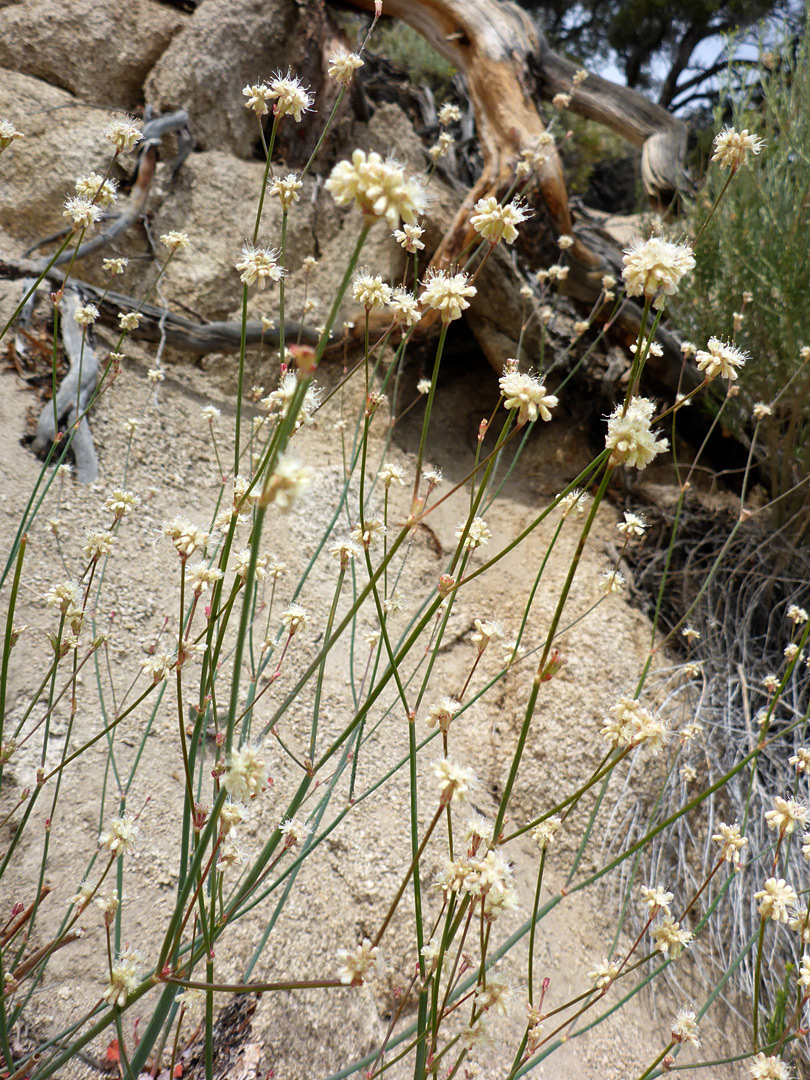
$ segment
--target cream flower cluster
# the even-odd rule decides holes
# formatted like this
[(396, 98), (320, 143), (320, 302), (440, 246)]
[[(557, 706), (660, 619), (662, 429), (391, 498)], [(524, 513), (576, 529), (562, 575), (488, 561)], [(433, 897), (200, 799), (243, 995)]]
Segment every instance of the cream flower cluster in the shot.
[(413, 225), (425, 208), (426, 202), (424, 188), (416, 177), (407, 178), (401, 165), (393, 158), (384, 159), (374, 151), (367, 153), (357, 148), (352, 155), (351, 161), (341, 161), (336, 164), (325, 184), (338, 206), (347, 206), (354, 203), (365, 216), (376, 220), (384, 218), (392, 230), (398, 228), (400, 221)]
[(232, 798), (238, 801), (245, 801), (256, 795), (263, 787), (267, 778), (267, 767), (260, 757), (260, 747), (246, 742), (240, 749), (230, 752), (222, 782), (225, 789)]
[(434, 881), (434, 887), (447, 895), (451, 892), (457, 894), (466, 893), (472, 901), (482, 903), (484, 918), (493, 923), (503, 912), (515, 910), (517, 906), (517, 894), (512, 866), (499, 851), (490, 849), (483, 858), (465, 857), (447, 860), (443, 871), (439, 873)]
[(349, 86), (356, 70), (363, 66), (363, 61), (360, 56), (355, 53), (340, 51), (329, 57), (328, 75), (343, 86)]
[(341, 964), (337, 974), (341, 984), (352, 986), (358, 986), (362, 985), (369, 972), (375, 967), (378, 954), (378, 947), (372, 945), (368, 938), (364, 938), (362, 944), (355, 950), (338, 949), (337, 956)]
[(614, 749), (623, 749), (635, 746), (644, 745), (654, 756), (659, 753), (667, 740), (669, 733), (665, 723), (643, 707), (638, 699), (625, 695), (611, 708), (612, 718), (606, 719), (600, 733)]
[(442, 802), (446, 804), (451, 802), (458, 803), (466, 801), (469, 790), (474, 785), (475, 779), (472, 770), (454, 763), (449, 758), (443, 758), (433, 764), (433, 772), (439, 782), (440, 791)]
[(699, 350), (696, 354), (696, 358), (698, 369), (703, 372), (708, 380), (712, 380), (719, 375), (731, 381), (736, 380), (738, 376), (738, 369), (742, 367), (750, 355), (729, 343), (724, 342), (720, 339), (713, 337), (708, 341), (706, 350)]
[(749, 155), (757, 156), (765, 146), (764, 141), (757, 136), (750, 134), (746, 128), (739, 132), (731, 127), (725, 127), (715, 137), (713, 144), (714, 152), (710, 160), (717, 162), (721, 167), (735, 170), (747, 162)]
[(468, 298), (476, 295), (477, 289), (470, 284), (468, 276), (462, 272), (451, 274), (445, 271), (430, 269), (424, 283), (424, 289), (420, 297), (420, 303), (424, 306), (439, 311), (445, 324), (460, 318), (462, 311), (470, 307)]
[(558, 397), (546, 393), (546, 387), (540, 379), (527, 373), (507, 369), (498, 381), (504, 399), (504, 406), (507, 410), (519, 409), (517, 423), (520, 427), (528, 421), (533, 422), (540, 416), (545, 422), (552, 419), (550, 410), (558, 404)]
[(138, 967), (143, 963), (143, 959), (137, 951), (126, 948), (112, 963), (109, 982), (102, 998), (109, 1004), (122, 1009), (125, 1005), (128, 997), (137, 987), (139, 983)]
[(669, 446), (668, 439), (659, 437), (651, 431), (651, 423), (655, 408), (654, 402), (644, 397), (633, 397), (623, 415), (623, 405), (618, 404), (608, 419), (608, 432), (606, 438), (606, 447), (611, 450), (610, 463), (614, 465), (623, 464), (643, 470), (657, 455), (666, 451)]
[(281, 511), (288, 512), (311, 482), (314, 474), (313, 468), (302, 464), (296, 459), (287, 454), (279, 456), (273, 473), (267, 483), (260, 499), (260, 505), (267, 505), (273, 502)]
[(17, 130), (12, 122), (0, 118), (0, 153), (4, 150), (12, 143), (15, 138), (23, 137), (23, 133)]
[(657, 309), (663, 307), (666, 296), (675, 294), (682, 277), (695, 267), (695, 258), (689, 245), (680, 245), (655, 236), (645, 241), (638, 241), (625, 250), (622, 274), (628, 296), (654, 297), (653, 304)]
[(511, 245), (518, 236), (518, 226), (529, 217), (529, 210), (515, 199), (510, 204), (499, 204), (494, 195), (480, 200), (474, 206), (474, 213), (470, 220), (474, 230), (485, 239), (494, 245), (502, 240)]
[(129, 813), (113, 817), (108, 820), (106, 829), (99, 837), (99, 846), (107, 850), (114, 856), (122, 856), (130, 853), (133, 849), (140, 830), (134, 818)]
[(279, 251), (264, 247), (258, 247), (252, 244), (245, 244), (240, 253), (240, 258), (235, 265), (236, 270), (240, 272), (240, 280), (246, 285), (258, 284), (259, 289), (263, 290), (270, 281), (278, 282), (284, 274), (284, 269), (277, 263)]

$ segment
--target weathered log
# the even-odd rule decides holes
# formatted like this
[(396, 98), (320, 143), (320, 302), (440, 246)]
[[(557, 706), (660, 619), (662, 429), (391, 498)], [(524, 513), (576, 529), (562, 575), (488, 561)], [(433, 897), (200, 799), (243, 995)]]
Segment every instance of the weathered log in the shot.
[[(637, 92), (591, 74), (577, 86), (572, 83), (576, 65), (554, 53), (527, 13), (506, 0), (386, 0), (385, 13), (408, 23), (465, 76), (483, 159), (483, 172), (463, 202), (432, 259), (432, 265), (442, 267), (453, 263), (472, 238), (470, 218), (476, 200), (491, 195), (502, 196), (514, 181), (515, 167), (522, 151), (536, 147), (547, 130), (536, 103), (563, 91), (571, 95), (570, 109), (607, 126), (642, 149), (641, 171), (644, 188), (656, 208), (666, 207), (684, 182), (683, 159), (686, 148), (686, 125)], [(553, 147), (537, 170), (537, 187), (556, 235), (571, 234), (576, 242), (567, 253), (571, 271), (562, 289), (576, 299), (591, 305), (600, 294), (602, 274), (615, 270), (615, 265), (572, 219), (559, 155)], [(634, 305), (626, 305), (617, 326), (627, 338), (637, 331), (640, 313)], [(374, 0), (351, 0), (354, 6), (371, 11)]]
[(57, 423), (69, 430), (77, 426), (71, 443), (76, 466), (76, 479), (81, 483), (92, 483), (98, 476), (98, 459), (85, 413), (95, 388), (98, 375), (98, 359), (88, 336), (75, 321), (74, 316), (81, 302), (77, 289), (67, 288), (60, 303), (60, 325), (65, 352), (70, 362), (70, 370), (58, 390), (55, 401), (48, 402), (41, 412), (32, 446), (33, 451), (40, 454), (47, 451), (57, 436)]
[[(70, 284), (85, 301), (94, 303), (98, 307), (101, 322), (117, 328), (119, 313), (138, 311), (141, 318), (139, 326), (127, 335), (133, 339), (154, 342), (165, 340), (167, 344), (200, 355), (215, 352), (233, 353), (239, 351), (241, 342), (241, 324), (237, 321), (196, 322), (176, 314), (168, 309), (149, 303), (142, 303), (134, 297), (105, 290), (78, 279), (71, 273)], [(0, 279), (35, 278), (41, 271), (38, 264), (28, 260), (0, 258)], [(278, 329), (264, 330), (260, 321), (249, 320), (246, 329), (246, 344), (250, 346), (264, 343), (279, 344)], [(291, 321), (284, 321), (287, 341), (299, 340), (308, 345), (317, 345), (318, 335), (312, 328)], [(58, 288), (64, 280), (62, 272), (53, 267), (43, 278), (43, 287), (47, 283)]]

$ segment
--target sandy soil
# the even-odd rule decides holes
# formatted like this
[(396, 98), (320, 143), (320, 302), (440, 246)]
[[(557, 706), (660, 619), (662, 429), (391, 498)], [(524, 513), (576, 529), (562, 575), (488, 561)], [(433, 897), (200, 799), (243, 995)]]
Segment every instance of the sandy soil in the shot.
[[(104, 524), (103, 498), (121, 483), (143, 495), (143, 505), (122, 525), (118, 549), (108, 566), (94, 627), (110, 631), (109, 651), (97, 674), (91, 662), (79, 677), (80, 701), (71, 746), (93, 734), (101, 723), (96, 674), (108, 707), (122, 695), (165, 623), (175, 627), (178, 593), (176, 557), (160, 526), (174, 514), (209, 522), (222, 485), (200, 407), (211, 402), (223, 412), (217, 426), (220, 451), (227, 460), (233, 423), (233, 360), (210, 365), (172, 364), (155, 398), (140, 360), (128, 361), (120, 379), (94, 412), (93, 427), (102, 463), (102, 478), (89, 488), (57, 477), (29, 534), (18, 619), (29, 626), (14, 652), (9, 689), (10, 720), (19, 717), (37, 686), (46, 633), (55, 623), (42, 598), (48, 587), (75, 567), (85, 526)], [(254, 979), (326, 974), (334, 970), (336, 951), (375, 931), (402, 874), (407, 843), (407, 777), (401, 769), (382, 793), (358, 804), (302, 873), (254, 971)], [(601, 754), (595, 732), (610, 703), (630, 685), (646, 654), (650, 630), (644, 617), (613, 596), (564, 635), (566, 667), (542, 694), (511, 818), (524, 820), (579, 783)], [(252, 1042), (260, 1044), (262, 1065), (279, 1078), (326, 1077), (378, 1044), (413, 964), (406, 903), (385, 937), (381, 970), (369, 985), (335, 999), (320, 991), (264, 995), (254, 1017)], [(124, 884), (124, 939), (149, 957), (171, 907), (182, 771), (173, 694), (166, 693), (155, 716), (127, 801), (130, 808), (143, 807), (142, 835)], [(115, 779), (108, 775), (104, 809), (101, 790), (107, 753), (102, 742), (76, 763), (60, 794), (45, 880), (54, 890), (43, 907), (38, 932), (43, 941), (58, 922), (96, 846), (99, 821), (115, 808)], [(428, 698), (457, 691), (470, 668), (474, 617), (497, 617), (512, 635), (556, 519), (543, 524), (495, 575), (481, 577), (459, 596)], [(672, 1000), (639, 998), (584, 1037), (570, 1041), (534, 1071), (536, 1076), (620, 1080), (639, 1075), (665, 1041)], [(531, 439), (520, 466), (487, 516), (493, 536), (486, 555), (504, 546), (589, 458), (584, 434), (562, 416)], [(288, 517), (274, 516), (267, 525), (266, 548), (289, 564), (290, 575), (279, 582), (279, 598), (285, 602), (316, 543), (331, 502), (343, 481), (334, 408), (296, 436), (297, 452), (317, 469), (309, 498)], [(476, 703), (453, 730), (453, 754), (475, 766), (480, 782), (474, 805), (491, 815), (507, 771), (530, 678), (530, 666), (518, 665), (491, 696)], [(539, 970), (551, 979), (548, 1002), (582, 990), (590, 965), (605, 956), (614, 926), (602, 892), (591, 890), (566, 897), (540, 925)], [(491, 410), (495, 389), (490, 370), (473, 359), (442, 376), (428, 455), (452, 483), (468, 470), (479, 420)], [(55, 956), (36, 996), (37, 1038), (96, 1001), (104, 980), (104, 935), (100, 913), (87, 910), (85, 938)], [(40, 465), (20, 442), (34, 397), (11, 372), (0, 380), (0, 550), (7, 551)], [(465, 504), (460, 494), (440, 506), (414, 540), (403, 570), (404, 622), (412, 598), (432, 590)], [(319, 560), (299, 598), (314, 614), (315, 631), (295, 646), (291, 670), (264, 699), (257, 713), (262, 723), (289, 686), (294, 668), (313, 655), (332, 595), (334, 567)], [(617, 517), (609, 505), (601, 511), (572, 593), (571, 610), (578, 614), (593, 604)], [(256, 802), (246, 834), (251, 850), (280, 818), (296, 779), (296, 768), (277, 751), (272, 762), (273, 789)], [(357, 773), (360, 791), (404, 755), (407, 732), (396, 709), (363, 750)], [(267, 903), (231, 928), (216, 956), (219, 977), (239, 979), (273, 908)], [(575, 542), (574, 529), (564, 529), (528, 624), (527, 645), (541, 641)], [(325, 685), (324, 738), (346, 719), (348, 649), (340, 646)], [(529, 845), (511, 850), (520, 887), (521, 910), (497, 928), (504, 937), (518, 929), (530, 912), (537, 855)], [(42, 813), (19, 849), (14, 898), (30, 899), (40, 869)], [(116, 744), (116, 765), (125, 779), (149, 713), (142, 708), (121, 726)], [(412, 468), (420, 413), (415, 409), (395, 430), (386, 458)], [(576, 838), (565, 835), (549, 860), (547, 899), (563, 885)], [(68, 700), (53, 713), (48, 764), (64, 750)], [(30, 782), (38, 759), (31, 744), (15, 756), (11, 777), (18, 786)], [(519, 992), (498, 1037), (514, 1041), (524, 1013)], [(525, 936), (502, 967), (518, 977), (525, 968)], [(599, 841), (589, 848), (574, 881), (581, 880), (599, 861)], [(424, 885), (442, 861), (442, 843), (427, 851)], [(473, 691), (498, 668), (486, 655), (472, 682)], [(294, 712), (284, 724), (293, 743), (308, 722)], [(87, 1063), (75, 1061), (63, 1071), (70, 1078), (95, 1075)], [(712, 1058), (722, 1036), (707, 1025), (704, 1048)], [(405, 402), (421, 372), (416, 366), (406, 373)], [(328, 388), (339, 372), (324, 368), (321, 381)], [(141, 418), (130, 446), (127, 418)], [(430, 782), (429, 751), (422, 768), (425, 785)], [(698, 1068), (695, 1077), (723, 1074)], [(57, 537), (47, 524), (57, 518)]]

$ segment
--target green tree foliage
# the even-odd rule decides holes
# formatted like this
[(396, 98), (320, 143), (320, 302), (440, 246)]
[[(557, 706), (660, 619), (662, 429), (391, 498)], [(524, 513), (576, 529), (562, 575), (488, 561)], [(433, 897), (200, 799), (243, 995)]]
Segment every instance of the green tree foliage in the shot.
[(520, 0), (521, 5), (534, 14), (553, 45), (591, 63), (595, 58), (612, 59), (623, 72), (628, 86), (640, 89), (655, 89), (658, 102), (665, 107), (681, 107), (706, 95), (706, 82), (726, 66), (722, 45), (718, 42), (700, 49), (701, 44), (718, 35), (738, 34), (763, 20), (798, 27), (804, 17), (804, 4), (796, 0), (583, 0), (573, 6), (565, 0)]

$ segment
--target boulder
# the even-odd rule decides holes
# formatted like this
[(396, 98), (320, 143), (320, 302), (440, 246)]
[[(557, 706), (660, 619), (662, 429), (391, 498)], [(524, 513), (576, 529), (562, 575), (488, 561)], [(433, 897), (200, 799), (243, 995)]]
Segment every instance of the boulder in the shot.
[(143, 103), (143, 81), (173, 37), (189, 18), (172, 7), (150, 0), (23, 0), (17, 3), (0, 6), (0, 65), (43, 80), (97, 106), (120, 110), (132, 110)]

